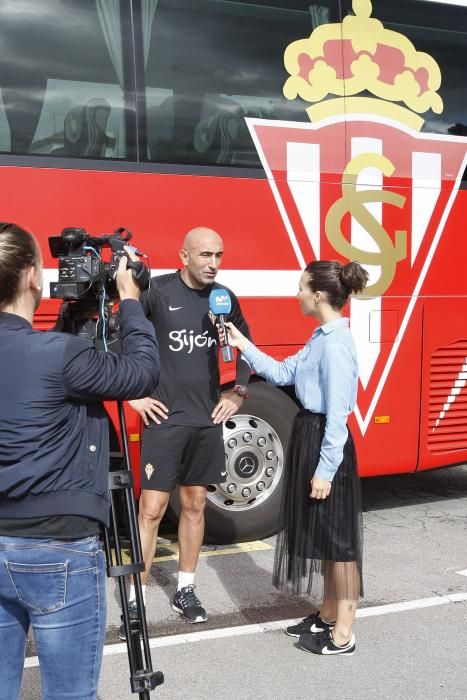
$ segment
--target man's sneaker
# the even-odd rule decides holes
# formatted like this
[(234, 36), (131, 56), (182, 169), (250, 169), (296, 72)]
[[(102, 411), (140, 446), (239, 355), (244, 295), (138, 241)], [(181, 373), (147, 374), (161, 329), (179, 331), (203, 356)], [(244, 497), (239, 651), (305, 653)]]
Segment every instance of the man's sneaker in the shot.
[(335, 623), (335, 622), (328, 623), (321, 619), (318, 613), (314, 613), (305, 618), (300, 622), (298, 624), (287, 627), (286, 632), (289, 636), (298, 637), (304, 633), (317, 634), (332, 629)]
[[(136, 600), (132, 600), (128, 602), (128, 606), (130, 621), (130, 625), (132, 620), (138, 619), (138, 612)], [(121, 615), (122, 623), (119, 629), (119, 639), (126, 642), (126, 635), (125, 626), (123, 622), (123, 617)]]
[(207, 615), (205, 610), (202, 606), (200, 601), (194, 593), (195, 585), (188, 585), (175, 593), (172, 603), (172, 608), (181, 614), (190, 623), (194, 623), (205, 622), (207, 619)]
[(335, 655), (340, 654), (349, 655), (353, 655), (356, 647), (355, 642), (355, 636), (352, 634), (350, 639), (347, 644), (340, 646), (336, 644), (333, 638), (331, 630), (328, 630), (319, 634), (303, 633), (299, 638), (298, 645), (305, 651), (321, 655)]

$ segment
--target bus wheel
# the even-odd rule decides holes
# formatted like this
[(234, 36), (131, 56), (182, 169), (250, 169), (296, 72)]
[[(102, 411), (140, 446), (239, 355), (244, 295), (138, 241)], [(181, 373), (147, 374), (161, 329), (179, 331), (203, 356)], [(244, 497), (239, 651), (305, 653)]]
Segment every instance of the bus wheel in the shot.
[[(280, 390), (262, 381), (250, 384), (248, 400), (244, 403), (243, 412), (233, 416), (224, 426), (225, 466), (226, 480), (223, 484), (209, 486), (207, 496), (205, 540), (212, 543), (233, 543), (264, 538), (274, 534), (277, 528), (284, 472), (284, 462), (292, 421), (298, 409), (294, 401)], [(178, 516), (179, 506), (177, 495), (171, 503), (173, 509)]]

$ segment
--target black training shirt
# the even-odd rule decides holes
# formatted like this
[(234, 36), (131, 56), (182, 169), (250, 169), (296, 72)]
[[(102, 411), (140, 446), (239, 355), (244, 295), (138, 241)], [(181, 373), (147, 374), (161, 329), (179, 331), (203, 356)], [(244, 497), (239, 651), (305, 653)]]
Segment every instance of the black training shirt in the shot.
[[(151, 288), (141, 296), (146, 316), (154, 323), (160, 354), (160, 381), (152, 396), (166, 405), (169, 410), (168, 424), (190, 426), (213, 426), (212, 412), (220, 397), (220, 381), (218, 357), (219, 341), (216, 327), (209, 313), (209, 296), (213, 288), (226, 288), (232, 300), (232, 309), (228, 319), (244, 334), (250, 337), (248, 327), (242, 314), (238, 300), (234, 293), (223, 285), (214, 283), (199, 291), (187, 286), (180, 275), (180, 271), (151, 278)], [(249, 364), (237, 353), (237, 383), (247, 385), (250, 373)]]

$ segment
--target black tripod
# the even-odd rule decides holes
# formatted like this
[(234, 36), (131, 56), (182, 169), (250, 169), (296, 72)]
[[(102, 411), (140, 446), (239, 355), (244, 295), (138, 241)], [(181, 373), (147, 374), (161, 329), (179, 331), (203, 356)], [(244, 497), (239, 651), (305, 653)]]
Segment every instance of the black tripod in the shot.
[[(150, 700), (150, 692), (164, 682), (163, 672), (152, 670), (152, 665), (140, 574), (144, 569), (135, 505), (133, 486), (133, 475), (131, 471), (125, 417), (122, 401), (117, 401), (122, 452), (111, 454), (111, 458), (118, 458), (120, 470), (109, 472), (110, 518), (109, 527), (104, 529), (104, 540), (107, 565), (107, 575), (118, 580), (123, 620), (126, 636), (130, 670), (130, 680), (132, 693), (139, 693), (140, 700)], [(103, 281), (101, 291), (96, 298), (74, 300), (62, 305), (55, 330), (65, 331), (93, 340), (96, 349), (108, 351), (111, 345), (114, 351), (119, 351), (119, 331), (116, 316), (112, 314), (112, 304)], [(119, 514), (125, 519), (129, 531), (130, 553), (130, 564), (123, 564)], [(137, 610), (137, 615), (130, 618), (124, 577), (132, 574), (135, 587)], [(121, 494), (124, 507), (122, 513), (117, 507), (117, 494)], [(101, 311), (96, 319), (96, 309)]]
[[(104, 538), (107, 563), (107, 575), (118, 580), (127, 645), (130, 669), (130, 680), (132, 693), (139, 693), (140, 700), (150, 700), (150, 692), (165, 681), (162, 671), (152, 671), (152, 664), (140, 575), (144, 570), (133, 490), (133, 475), (130, 468), (129, 450), (124, 411), (122, 401), (117, 401), (119, 424), (123, 453), (114, 456), (122, 459), (122, 470), (109, 472), (109, 490), (111, 502), (109, 527), (104, 529)], [(117, 492), (122, 492), (124, 504), (124, 514), (128, 523), (130, 543), (130, 564), (123, 564), (122, 551), (119, 534), (119, 520), (116, 500)], [(130, 618), (125, 583), (125, 576), (132, 574), (135, 588), (138, 616)]]

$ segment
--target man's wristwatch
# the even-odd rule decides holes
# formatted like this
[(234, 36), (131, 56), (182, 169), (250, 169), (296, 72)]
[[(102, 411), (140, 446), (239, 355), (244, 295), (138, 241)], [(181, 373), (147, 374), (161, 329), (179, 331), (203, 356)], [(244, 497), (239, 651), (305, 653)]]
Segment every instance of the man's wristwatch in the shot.
[(248, 390), (246, 386), (237, 384), (232, 388), (232, 392), (236, 394), (244, 399), (248, 399)]

